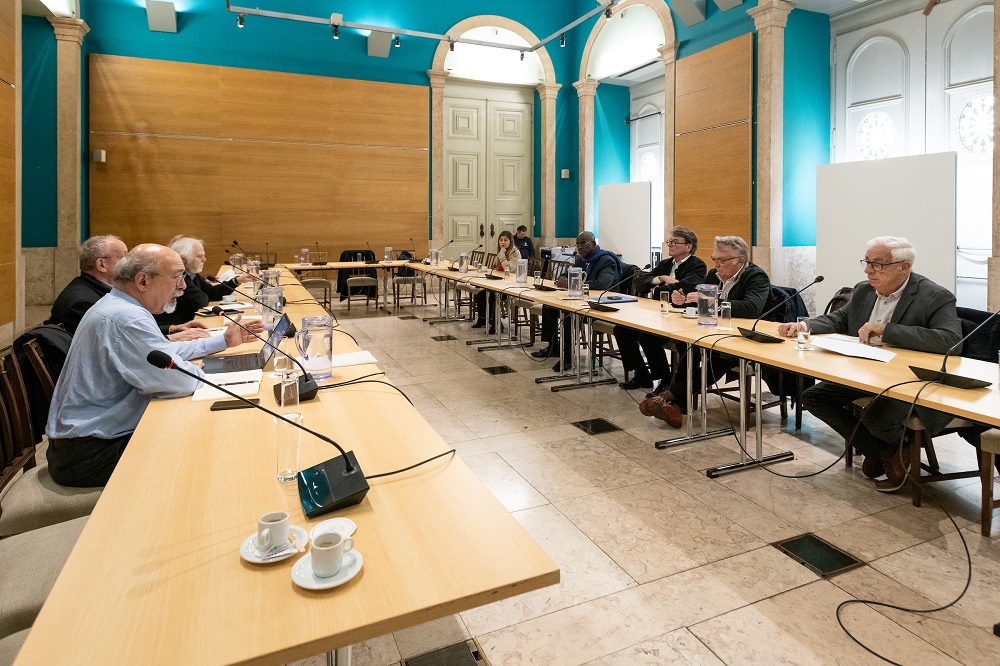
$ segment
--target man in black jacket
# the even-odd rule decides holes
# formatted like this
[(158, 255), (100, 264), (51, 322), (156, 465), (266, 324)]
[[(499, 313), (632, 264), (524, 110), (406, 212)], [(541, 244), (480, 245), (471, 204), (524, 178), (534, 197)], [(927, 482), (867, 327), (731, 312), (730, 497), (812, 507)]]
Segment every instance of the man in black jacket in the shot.
[[(704, 282), (707, 268), (704, 262), (693, 254), (697, 251), (698, 241), (696, 234), (686, 227), (677, 226), (672, 229), (670, 239), (666, 242), (669, 258), (659, 263), (650, 274), (643, 278), (637, 285), (637, 295), (652, 294), (652, 298), (659, 298), (660, 293), (670, 293), (678, 289), (688, 292), (694, 291), (699, 284)], [(668, 377), (669, 369), (664, 348), (664, 338), (650, 333), (646, 333), (622, 326), (615, 326), (614, 332), (624, 369), (635, 374), (631, 380), (619, 383), (621, 387), (627, 390), (653, 387), (653, 378)], [(645, 362), (640, 353), (640, 345), (646, 357)]]
[(527, 226), (521, 225), (517, 227), (514, 243), (521, 255), (521, 259), (528, 259), (534, 256), (534, 250), (531, 238), (526, 236), (527, 230)]
[(206, 259), (204, 245), (201, 240), (185, 236), (178, 236), (171, 240), (170, 247), (180, 255), (185, 267), (185, 287), (183, 295), (178, 298), (176, 306), (172, 312), (158, 314), (154, 317), (159, 325), (182, 325), (193, 320), (196, 312), (214, 301), (221, 301), (223, 297), (232, 293), (238, 284), (248, 282), (254, 278), (242, 274), (224, 282), (219, 282), (201, 275)]
[[(715, 268), (707, 274), (704, 284), (718, 285), (722, 302), (731, 302), (733, 318), (755, 319), (763, 313), (770, 291), (770, 281), (765, 271), (749, 261), (749, 247), (743, 239), (737, 236), (715, 237), (715, 246), (711, 258)], [(683, 415), (686, 411), (688, 391), (700, 391), (700, 374), (699, 359), (690, 348), (678, 361), (671, 380), (662, 382), (656, 396), (663, 399), (652, 404), (645, 400), (643, 405), (651, 405), (653, 409), (641, 406), (642, 413), (660, 418), (676, 429), (682, 425)], [(728, 369), (729, 365), (721, 353), (710, 354), (708, 381), (713, 382)], [(672, 302), (677, 306), (697, 302), (697, 291), (691, 292), (677, 288), (671, 295)], [(696, 384), (688, 388), (686, 365), (689, 355), (693, 356), (692, 375)]]
[(44, 324), (62, 325), (72, 336), (86, 311), (111, 290), (115, 267), (118, 261), (127, 254), (128, 248), (119, 237), (111, 235), (91, 237), (81, 245), (79, 261), (81, 273), (68, 284), (54, 301), (49, 318)]

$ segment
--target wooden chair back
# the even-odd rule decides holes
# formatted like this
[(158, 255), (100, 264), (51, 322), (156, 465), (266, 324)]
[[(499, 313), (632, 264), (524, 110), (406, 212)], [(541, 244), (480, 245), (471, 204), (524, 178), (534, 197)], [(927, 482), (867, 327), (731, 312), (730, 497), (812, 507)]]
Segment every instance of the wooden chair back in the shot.
[[(44, 359), (44, 354), (36, 339), (30, 339), (23, 345), (23, 350), (27, 357), (38, 380), (50, 403), (53, 396), (55, 385), (55, 380), (50, 373)], [(46, 413), (48, 406), (46, 405)]]
[(0, 351), (0, 439), (0, 489), (4, 488), (20, 471), (32, 468), (35, 462), (35, 447), (27, 394), (12, 347), (6, 347)]
[(550, 267), (550, 279), (554, 281), (562, 277), (566, 276), (568, 269), (572, 266), (571, 262), (563, 261), (550, 261), (549, 265)]
[(481, 264), (485, 263), (485, 259), (486, 253), (482, 250), (476, 250), (470, 253), (470, 267), (477, 268)]

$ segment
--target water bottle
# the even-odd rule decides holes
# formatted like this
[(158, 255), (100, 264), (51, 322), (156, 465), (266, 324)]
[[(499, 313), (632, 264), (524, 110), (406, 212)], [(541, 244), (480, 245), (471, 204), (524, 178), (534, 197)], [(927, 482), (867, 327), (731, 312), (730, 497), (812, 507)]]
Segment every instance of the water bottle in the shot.
[(580, 299), (583, 295), (583, 272), (582, 268), (576, 267), (568, 268), (567, 278), (568, 298), (573, 299)]

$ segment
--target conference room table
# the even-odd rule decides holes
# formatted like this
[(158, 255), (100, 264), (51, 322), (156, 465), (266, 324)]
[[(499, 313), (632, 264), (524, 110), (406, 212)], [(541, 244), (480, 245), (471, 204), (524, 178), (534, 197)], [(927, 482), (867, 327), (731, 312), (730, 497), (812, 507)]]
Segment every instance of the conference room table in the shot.
[[(337, 649), (337, 663), (349, 662), (349, 645), (559, 582), (560, 570), (459, 458), (452, 454), (398, 475), (370, 480), (371, 489), (361, 504), (311, 520), (303, 515), (296, 484), (276, 481), (275, 425), (271, 416), (254, 409), (210, 412), (211, 402), (188, 399), (152, 400), (35, 623), (17, 659), (17, 664), (127, 664), (168, 661), (179, 664), (280, 664)], [(321, 391), (316, 399), (300, 405), (305, 424), (355, 452), (362, 470), (369, 476), (410, 466), (450, 448), (402, 395), (388, 385), (361, 383)], [(353, 537), (364, 564), (356, 577), (339, 587), (323, 591), (304, 590), (292, 582), (291, 571), (301, 555), (272, 564), (251, 564), (240, 559), (240, 544), (256, 531), (259, 516), (272, 511), (288, 511), (292, 523), (308, 530), (333, 516), (350, 518), (358, 527)], [(331, 446), (303, 432), (300, 448), (300, 469), (337, 455)], [(341, 382), (378, 372), (376, 364), (338, 368), (320, 385)], [(323, 311), (317, 303), (291, 303), (285, 307), (293, 323)], [(357, 345), (344, 333), (334, 333), (334, 354), (358, 351)], [(267, 370), (258, 395), (262, 406), (276, 409)], [(284, 287), (288, 301), (308, 300), (308, 291), (297, 285)], [(228, 352), (254, 351), (260, 344), (236, 347)]]

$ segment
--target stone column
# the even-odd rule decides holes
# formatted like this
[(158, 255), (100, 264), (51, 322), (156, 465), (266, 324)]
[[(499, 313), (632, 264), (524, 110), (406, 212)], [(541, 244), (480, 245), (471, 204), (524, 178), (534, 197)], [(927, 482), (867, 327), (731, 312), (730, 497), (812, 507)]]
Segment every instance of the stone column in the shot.
[(594, 159), (594, 105), (596, 92), (599, 82), (595, 80), (585, 79), (572, 84), (577, 90), (579, 102), (579, 231), (593, 231), (594, 223), (594, 175), (593, 171)]
[(81, 77), (82, 65), (81, 52), (82, 40), (90, 29), (81, 19), (50, 17), (57, 45), (57, 216), (58, 238), (55, 256), (54, 293), (58, 292), (79, 273), (79, 248), (81, 241), (82, 205), (81, 201), (82, 147), (82, 98)]
[(676, 62), (677, 46), (675, 42), (658, 48), (665, 66), (662, 148), (663, 152), (663, 169), (664, 239), (668, 241), (674, 222), (675, 178), (675, 146), (676, 138), (675, 123), (676, 101)]
[(560, 84), (543, 84), (536, 86), (541, 105), (541, 121), (542, 125), (540, 133), (542, 143), (541, 157), (542, 161), (541, 168), (541, 242), (543, 246), (550, 246), (555, 244), (556, 214), (555, 190), (557, 181), (556, 168), (556, 103)]
[[(989, 311), (996, 312), (1000, 307), (1000, 150), (994, 148), (993, 155), (992, 244), (991, 256), (988, 260), (987, 307)], [(995, 99), (1000, 99), (1000, 51), (1000, 0), (995, 0), (994, 49), (994, 71), (993, 86)], [(1000, 137), (1000, 114), (994, 113), (994, 137)]]
[(784, 31), (788, 16), (795, 4), (786, 0), (760, 0), (758, 6), (747, 11), (753, 17), (758, 35), (757, 76), (758, 95), (757, 110), (757, 207), (756, 242), (752, 260), (766, 270), (774, 284), (785, 284), (785, 275), (782, 248), (782, 197), (784, 50)]
[(431, 190), (432, 240), (431, 247), (440, 247), (445, 237), (444, 221), (445, 207), (444, 160), (444, 96), (445, 82), (450, 73), (442, 70), (429, 70), (427, 73), (430, 79), (431, 97), (431, 145), (432, 155), (431, 178)]

